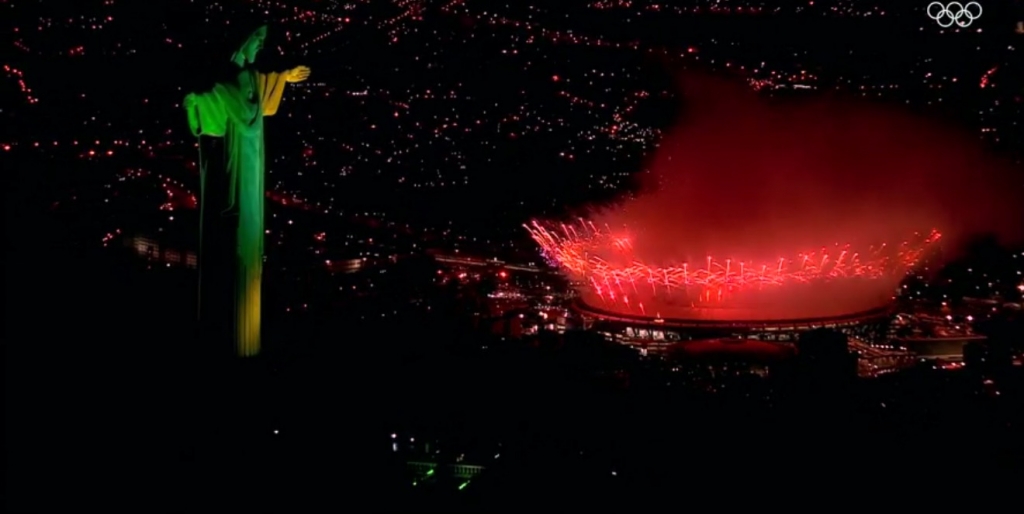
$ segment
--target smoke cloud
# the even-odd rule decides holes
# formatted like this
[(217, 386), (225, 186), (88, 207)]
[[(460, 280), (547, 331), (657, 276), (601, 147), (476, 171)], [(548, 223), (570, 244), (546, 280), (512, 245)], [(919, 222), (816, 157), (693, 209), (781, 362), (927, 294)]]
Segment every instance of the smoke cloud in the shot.
[(933, 121), (869, 104), (832, 99), (771, 103), (737, 83), (702, 77), (683, 80), (685, 107), (680, 124), (665, 139), (651, 162), (651, 178), (659, 182), (636, 200), (597, 215), (596, 220), (614, 229), (625, 227), (636, 236), (637, 252), (657, 261), (686, 259), (699, 261), (705, 257), (772, 260), (839, 242), (861, 245), (901, 242), (914, 233), (938, 229), (948, 242), (981, 233), (994, 233), (1005, 239), (1020, 240), (1024, 212), (1021, 190), (1024, 178), (984, 151), (975, 136), (945, 128)]
[[(865, 248), (883, 243), (898, 244), (918, 233), (940, 230), (947, 254), (967, 238), (984, 232), (1019, 242), (1024, 216), (1021, 173), (986, 152), (976, 134), (961, 132), (896, 108), (837, 98), (767, 100), (741, 84), (707, 77), (689, 77), (683, 80), (684, 107), (679, 124), (664, 140), (650, 163), (652, 186), (637, 199), (595, 215), (593, 221), (629, 235), (634, 248), (629, 257), (656, 266), (703, 262), (708, 257), (760, 263), (776, 261), (837, 244)], [(889, 293), (896, 283), (877, 285)]]

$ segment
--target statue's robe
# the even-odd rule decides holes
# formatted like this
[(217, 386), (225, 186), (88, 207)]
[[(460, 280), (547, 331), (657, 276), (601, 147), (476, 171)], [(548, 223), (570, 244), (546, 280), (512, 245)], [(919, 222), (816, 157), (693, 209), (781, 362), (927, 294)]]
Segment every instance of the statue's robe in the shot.
[(217, 342), (232, 340), (237, 356), (253, 356), (260, 352), (261, 340), (261, 290), (264, 253), (265, 159), (263, 117), (274, 115), (279, 108), (286, 82), (282, 73), (259, 73), (250, 67), (236, 68), (235, 77), (219, 82), (209, 91), (194, 94), (195, 103), (188, 113), (190, 129), (200, 142), (201, 197), (199, 308), (200, 323), (207, 337)]

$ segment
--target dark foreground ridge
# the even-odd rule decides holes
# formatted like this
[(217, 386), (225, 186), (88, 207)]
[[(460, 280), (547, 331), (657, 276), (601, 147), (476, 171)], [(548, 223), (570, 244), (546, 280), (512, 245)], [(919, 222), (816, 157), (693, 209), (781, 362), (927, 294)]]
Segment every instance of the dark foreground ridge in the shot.
[[(260, 359), (243, 363), (220, 359), (196, 340), (190, 318), (193, 289), (189, 276), (141, 272), (134, 261), (68, 259), (52, 254), (22, 254), (8, 273), (6, 401), (9, 506), (17, 511), (64, 510), (91, 506), (152, 511), (190, 509), (198, 505), (221, 508), (314, 509), (364, 505), (380, 510), (480, 508), (490, 510), (541, 503), (591, 508), (648, 498), (702, 495), (741, 483), (744, 489), (797, 484), (843, 489), (834, 477), (860, 468), (864, 480), (912, 476), (966, 477), (981, 469), (1019, 468), (1022, 448), (1010, 429), (1021, 413), (988, 409), (961, 377), (903, 379), (775, 402), (720, 397), (713, 402), (656, 387), (616, 349), (585, 338), (478, 351), (487, 336), (470, 333), (442, 320), (409, 319), (402, 323), (365, 322), (355, 311), (289, 325), (279, 322), (269, 338), (277, 348)], [(450, 440), (500, 439), (508, 454), (465, 490), (412, 487), (403, 461), (391, 456), (389, 434), (398, 430), (442, 434)], [(627, 368), (631, 384), (595, 378), (594, 370), (607, 366)]]

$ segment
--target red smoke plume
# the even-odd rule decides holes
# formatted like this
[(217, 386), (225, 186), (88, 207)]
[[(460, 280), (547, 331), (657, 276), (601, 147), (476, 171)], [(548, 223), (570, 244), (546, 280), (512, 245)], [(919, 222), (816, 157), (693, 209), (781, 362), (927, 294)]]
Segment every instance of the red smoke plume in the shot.
[[(1003, 238), (1019, 239), (1023, 220), (1021, 176), (984, 150), (977, 137), (893, 108), (834, 98), (768, 100), (739, 84), (708, 78), (687, 78), (683, 84), (685, 107), (678, 127), (665, 138), (650, 165), (653, 186), (635, 200), (595, 214), (589, 221), (616, 237), (629, 237), (629, 251), (593, 248), (587, 257), (599, 257), (600, 273), (608, 274), (601, 261), (623, 269), (639, 263), (648, 267), (700, 266), (710, 255), (722, 262), (770, 263), (830, 247), (872, 248), (882, 244), (896, 245), (937, 228), (947, 250), (954, 250), (965, 238), (980, 233), (993, 233)], [(873, 307), (891, 295), (900, 274), (870, 280), (825, 280), (814, 294), (813, 286), (781, 287), (755, 294), (759, 299), (729, 313), (728, 301), (718, 314), (709, 314), (691, 290), (669, 300), (665, 292), (631, 285), (604, 287), (605, 292), (621, 289), (615, 302), (595, 295), (596, 285), (585, 296), (589, 302), (638, 314), (638, 305), (646, 300), (645, 314), (660, 310), (665, 317), (758, 317), (808, 317), (827, 316)], [(622, 297), (632, 295), (628, 305)]]
[(940, 229), (947, 245), (980, 232), (993, 232), (1005, 238), (1019, 238), (1024, 215), (1021, 173), (1014, 180), (1005, 164), (985, 153), (975, 136), (944, 128), (934, 121), (859, 102), (824, 99), (771, 103), (737, 83), (698, 77), (683, 81), (685, 109), (679, 126), (664, 139), (651, 164), (651, 177), (659, 183), (636, 201), (598, 215), (593, 221), (614, 228), (626, 226), (636, 234), (636, 251), (652, 261), (681, 260), (699, 261), (709, 254), (722, 258), (768, 260), (833, 243), (871, 244), (900, 242), (915, 232)]

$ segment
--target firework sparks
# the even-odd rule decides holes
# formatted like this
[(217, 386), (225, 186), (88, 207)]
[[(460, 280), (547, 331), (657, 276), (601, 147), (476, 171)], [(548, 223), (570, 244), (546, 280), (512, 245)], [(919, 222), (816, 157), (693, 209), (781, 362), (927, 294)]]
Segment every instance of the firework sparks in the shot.
[[(942, 235), (936, 230), (916, 235), (898, 245), (881, 245), (860, 250), (847, 245), (835, 245), (802, 252), (770, 262), (755, 262), (731, 258), (721, 259), (710, 255), (696, 266), (689, 263), (667, 266), (644, 262), (634, 251), (630, 238), (598, 230), (585, 219), (576, 224), (556, 227), (536, 221), (524, 226), (539, 245), (546, 259), (575, 279), (588, 284), (593, 294), (608, 304), (618, 304), (628, 309), (632, 303), (644, 314), (644, 302), (652, 306), (656, 297), (681, 292), (686, 297), (705, 304), (719, 303), (745, 291), (857, 279), (873, 280), (904, 275), (918, 264), (926, 252)], [(612, 262), (623, 262), (628, 264), (616, 265)]]

